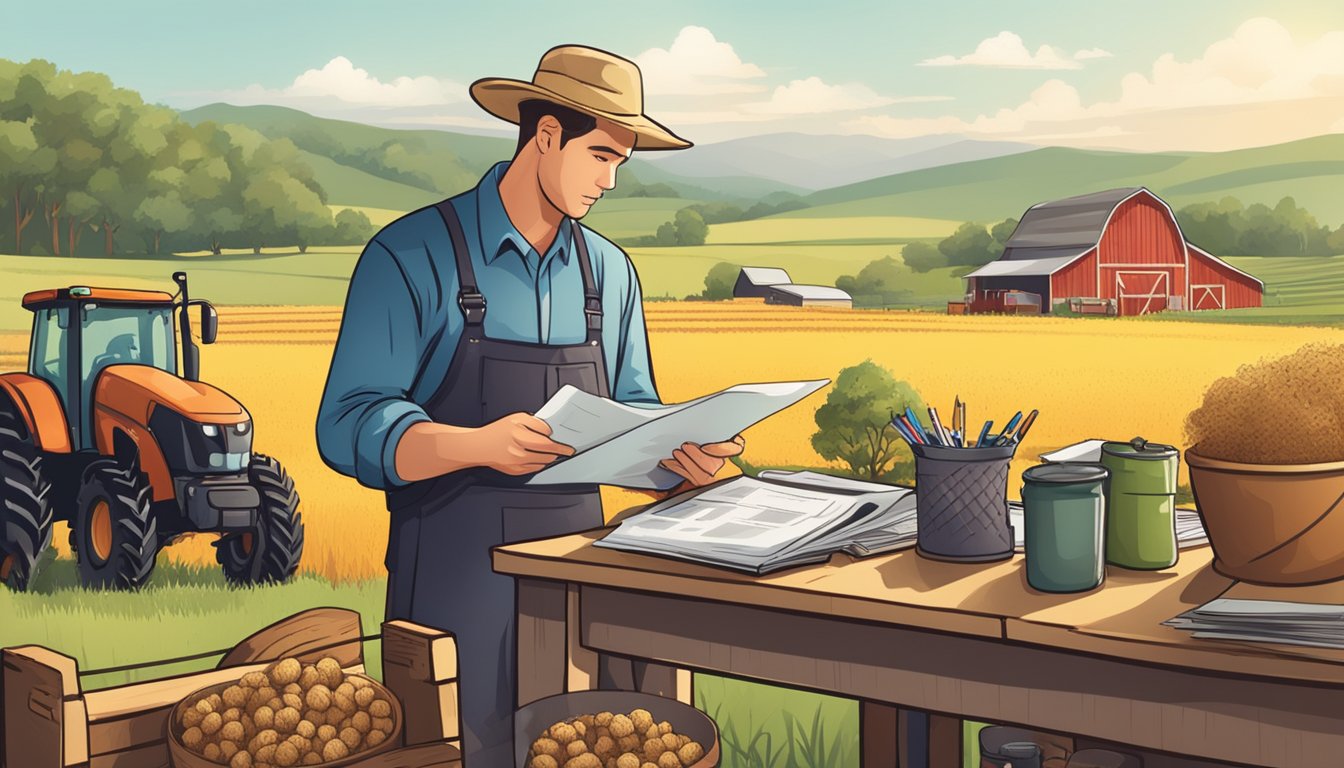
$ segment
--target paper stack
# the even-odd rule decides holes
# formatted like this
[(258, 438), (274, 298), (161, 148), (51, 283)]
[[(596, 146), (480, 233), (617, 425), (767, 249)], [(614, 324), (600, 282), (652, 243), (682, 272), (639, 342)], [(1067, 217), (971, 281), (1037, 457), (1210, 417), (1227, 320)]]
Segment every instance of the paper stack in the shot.
[(1280, 601), (1220, 598), (1166, 621), (1165, 625), (1194, 632), (1193, 637), (1298, 645), (1328, 648), (1344, 648), (1344, 606)]

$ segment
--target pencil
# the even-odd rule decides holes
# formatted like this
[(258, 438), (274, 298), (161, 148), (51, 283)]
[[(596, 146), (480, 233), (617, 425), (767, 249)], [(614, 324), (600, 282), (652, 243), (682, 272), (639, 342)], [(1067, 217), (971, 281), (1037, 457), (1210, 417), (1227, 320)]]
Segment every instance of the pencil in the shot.
[(1014, 436), (1013, 441), (1019, 443), (1023, 440), (1038, 415), (1038, 410), (1033, 409), (1023, 422)]

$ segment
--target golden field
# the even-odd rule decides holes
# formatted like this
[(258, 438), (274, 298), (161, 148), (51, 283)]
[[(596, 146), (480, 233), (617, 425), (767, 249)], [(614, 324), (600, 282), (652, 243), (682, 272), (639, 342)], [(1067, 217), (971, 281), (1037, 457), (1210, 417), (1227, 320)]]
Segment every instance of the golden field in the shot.
[[(1344, 329), (1127, 320), (953, 316), (915, 312), (769, 307), (755, 301), (718, 303), (649, 303), (645, 308), (658, 388), (664, 402), (678, 402), (737, 383), (835, 377), (844, 368), (870, 358), (909, 382), (945, 415), (957, 395), (967, 402), (969, 423), (993, 419), (999, 426), (1016, 410), (1040, 409), (1041, 415), (1015, 460), (1009, 493), (1016, 498), (1020, 472), (1035, 463), (1038, 454), (1085, 438), (1127, 439), (1136, 435), (1185, 447), (1182, 424), (1210, 382), (1262, 357), (1286, 354), (1313, 340), (1344, 343)], [(315, 446), (315, 415), (340, 320), (340, 308), (222, 307), (219, 342), (203, 350), (203, 378), (229, 392), (251, 410), (256, 426), (256, 450), (277, 456), (295, 477), (307, 532), (303, 568), (339, 580), (381, 575), (387, 525), (382, 493), (332, 471), (322, 461)], [(747, 431), (746, 459), (754, 465), (824, 465), (810, 448), (814, 411), (825, 401), (826, 390)], [(24, 368), (27, 334), (0, 333), (0, 371)], [(174, 559), (214, 561), (207, 536), (168, 549)], [(609, 513), (648, 500), (641, 494), (608, 488), (603, 492)], [(64, 552), (64, 530), (53, 538)]]

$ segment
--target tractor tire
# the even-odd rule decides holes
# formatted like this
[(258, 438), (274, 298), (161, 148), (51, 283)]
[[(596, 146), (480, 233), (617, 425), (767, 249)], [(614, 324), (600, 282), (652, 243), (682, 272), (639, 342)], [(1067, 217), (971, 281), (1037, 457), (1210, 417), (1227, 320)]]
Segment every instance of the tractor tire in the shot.
[(250, 481), (260, 495), (261, 503), (256, 530), (225, 534), (216, 544), (218, 560), (228, 581), (235, 586), (287, 582), (296, 571), (303, 551), (304, 528), (298, 508), (299, 498), (292, 479), (277, 459), (261, 454), (253, 454), (249, 470)]
[(76, 515), (72, 533), (72, 544), (77, 555), (80, 580), (86, 587), (134, 590), (141, 588), (149, 580), (159, 549), (157, 522), (151, 511), (151, 490), (147, 477), (140, 470), (138, 454), (132, 453), (123, 460), (107, 459), (94, 462), (85, 471), (77, 499)]
[(51, 542), (53, 515), (49, 502), (50, 483), (43, 475), (41, 454), (22, 419), (7, 408), (0, 406), (0, 581), (15, 591), (27, 591), (37, 574), (39, 559)]

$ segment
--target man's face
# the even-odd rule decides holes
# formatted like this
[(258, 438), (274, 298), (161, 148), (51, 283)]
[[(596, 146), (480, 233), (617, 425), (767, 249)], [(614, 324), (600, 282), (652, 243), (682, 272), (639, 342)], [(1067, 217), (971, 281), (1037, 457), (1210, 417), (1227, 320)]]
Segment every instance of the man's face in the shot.
[[(539, 172), (541, 188), (548, 200), (558, 209), (572, 218), (582, 218), (605, 192), (616, 187), (617, 168), (628, 159), (633, 149), (636, 137), (633, 131), (606, 120), (599, 119), (597, 128), (589, 133), (570, 139), (563, 148), (559, 147), (559, 131), (557, 122), (549, 148), (542, 153)], [(546, 123), (554, 118), (543, 117), (538, 134), (546, 132)]]

